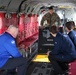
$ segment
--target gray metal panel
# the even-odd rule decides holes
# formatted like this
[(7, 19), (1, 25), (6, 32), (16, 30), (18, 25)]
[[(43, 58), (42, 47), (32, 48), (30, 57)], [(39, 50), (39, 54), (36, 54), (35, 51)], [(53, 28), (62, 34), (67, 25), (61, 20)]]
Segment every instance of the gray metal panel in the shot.
[[(7, 10), (13, 12), (17, 11), (20, 4), (22, 0), (0, 0), (0, 10), (5, 11)], [(10, 4), (8, 3), (10, 2)], [(8, 5), (9, 4), (9, 7)]]
[(8, 9), (8, 11), (17, 11), (20, 4), (22, 0), (12, 0), (12, 1), (9, 6)]
[(50, 75), (52, 70), (51, 64), (49, 63), (40, 63), (38, 64), (42, 66), (36, 66), (33, 71), (31, 75)]
[(0, 0), (0, 10), (6, 11), (8, 5), (10, 1), (11, 0)]

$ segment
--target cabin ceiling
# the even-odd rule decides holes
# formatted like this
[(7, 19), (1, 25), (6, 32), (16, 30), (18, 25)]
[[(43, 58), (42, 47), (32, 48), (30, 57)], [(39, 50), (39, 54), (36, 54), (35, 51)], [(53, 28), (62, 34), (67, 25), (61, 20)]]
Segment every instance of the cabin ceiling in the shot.
[(27, 0), (30, 1), (35, 1), (45, 3), (67, 3), (65, 2), (72, 3), (76, 3), (76, 0)]
[(32, 6), (35, 2), (38, 3), (45, 3), (53, 5), (66, 5), (64, 6), (69, 5), (74, 6), (76, 9), (76, 0), (0, 0), (0, 11), (3, 11), (10, 12), (8, 11), (13, 12), (17, 12), (22, 2), (24, 2), (22, 7), (25, 7), (25, 4), (32, 4)]
[(8, 11), (15, 12), (18, 10), (19, 6), (23, 0), (0, 0), (0, 10), (4, 11)]

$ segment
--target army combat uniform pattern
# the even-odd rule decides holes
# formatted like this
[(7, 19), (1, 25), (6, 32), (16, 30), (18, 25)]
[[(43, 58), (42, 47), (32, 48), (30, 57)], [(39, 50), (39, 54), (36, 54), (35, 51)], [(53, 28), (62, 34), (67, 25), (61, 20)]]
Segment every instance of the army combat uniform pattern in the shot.
[(45, 26), (48, 26), (55, 25), (59, 26), (60, 24), (60, 19), (58, 15), (55, 13), (55, 12), (51, 15), (49, 12), (45, 14), (42, 18), (41, 22), (41, 26), (44, 26), (44, 20), (45, 21), (47, 21), (47, 25), (46, 23)]

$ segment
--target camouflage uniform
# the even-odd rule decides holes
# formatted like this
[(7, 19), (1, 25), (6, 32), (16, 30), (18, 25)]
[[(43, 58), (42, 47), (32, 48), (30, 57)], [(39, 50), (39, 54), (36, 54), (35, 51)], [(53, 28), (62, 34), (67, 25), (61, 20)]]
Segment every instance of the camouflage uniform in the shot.
[(52, 15), (48, 12), (49, 13), (47, 13), (42, 17), (41, 24), (43, 27), (44, 23), (44, 21), (47, 21), (47, 25), (46, 23), (45, 26), (57, 25), (58, 27), (60, 24), (60, 19), (58, 15), (54, 12)]

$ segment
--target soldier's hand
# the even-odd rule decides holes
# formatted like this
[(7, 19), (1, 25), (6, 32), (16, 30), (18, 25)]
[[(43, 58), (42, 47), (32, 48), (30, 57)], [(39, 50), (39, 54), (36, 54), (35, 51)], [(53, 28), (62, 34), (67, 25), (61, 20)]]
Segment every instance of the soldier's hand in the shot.
[(43, 26), (38, 27), (41, 29), (42, 29), (46, 28)]

